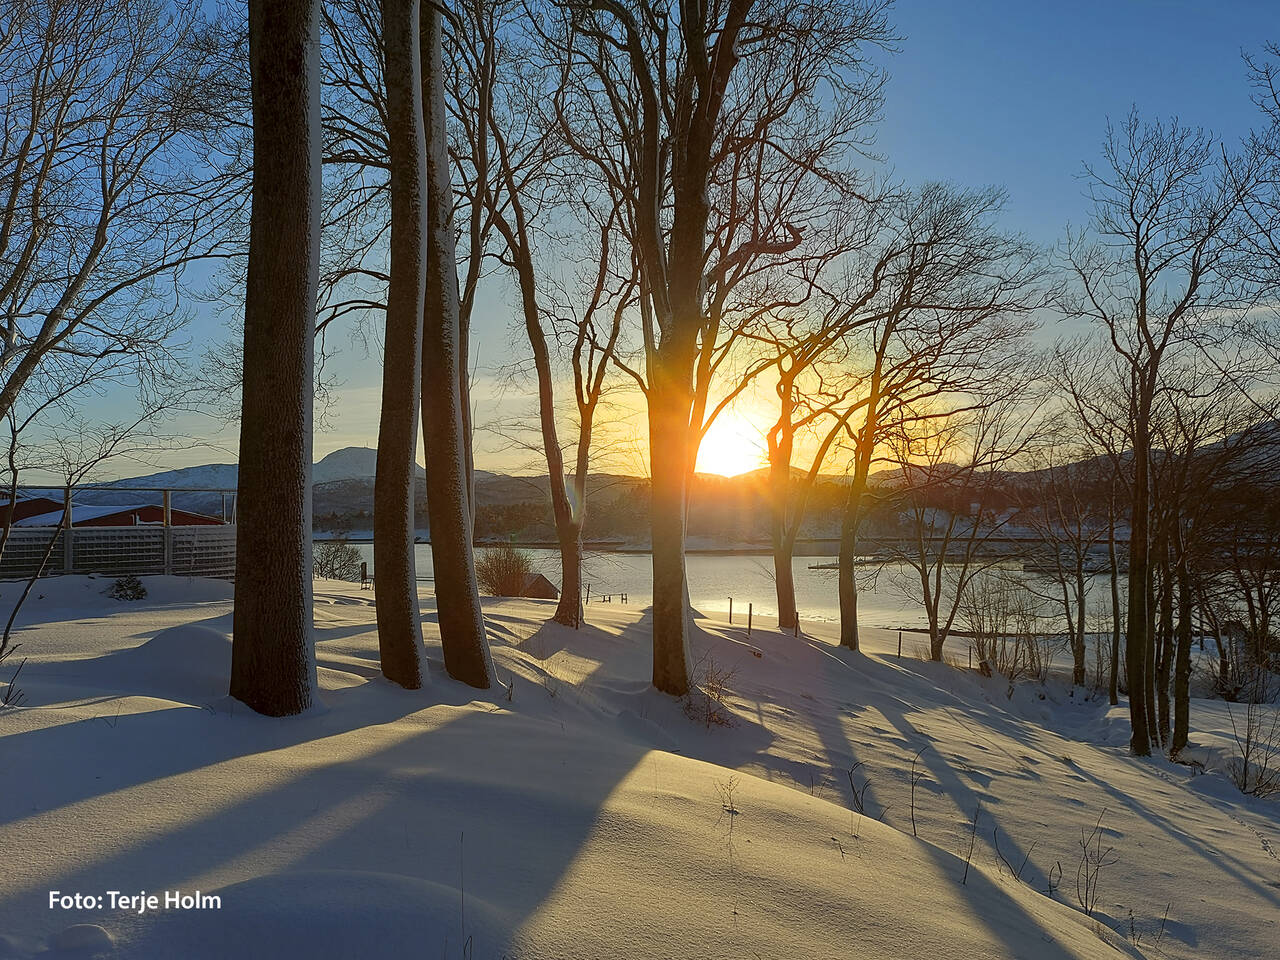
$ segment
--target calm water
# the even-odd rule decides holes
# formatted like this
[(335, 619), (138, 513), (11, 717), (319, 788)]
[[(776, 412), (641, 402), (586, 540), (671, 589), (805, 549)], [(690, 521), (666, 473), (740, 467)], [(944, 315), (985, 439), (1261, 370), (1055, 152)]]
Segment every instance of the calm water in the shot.
[[(729, 597), (733, 597), (735, 617), (746, 614), (747, 604), (752, 603), (756, 614), (775, 618), (777, 611), (770, 557), (761, 556), (691, 554), (686, 558), (691, 603), (699, 610), (707, 614), (728, 612)], [(648, 553), (587, 552), (584, 562), (584, 581), (591, 586), (591, 595), (627, 593), (631, 605), (647, 606), (652, 600), (652, 560)], [(873, 581), (860, 579), (859, 612), (861, 622), (869, 626), (920, 626), (925, 623), (918, 604), (896, 583), (892, 571), (885, 570)], [(810, 564), (831, 563), (835, 558), (829, 557), (796, 557), (793, 562), (798, 609), (803, 620), (838, 621), (838, 600), (835, 570), (809, 570)], [(531, 549), (539, 570), (559, 587), (560, 579), (558, 552), (547, 549)], [(418, 576), (423, 579), (432, 575), (432, 559), (429, 545), (419, 544), (415, 550)], [(372, 573), (372, 544), (356, 542), (355, 546), (368, 562)]]

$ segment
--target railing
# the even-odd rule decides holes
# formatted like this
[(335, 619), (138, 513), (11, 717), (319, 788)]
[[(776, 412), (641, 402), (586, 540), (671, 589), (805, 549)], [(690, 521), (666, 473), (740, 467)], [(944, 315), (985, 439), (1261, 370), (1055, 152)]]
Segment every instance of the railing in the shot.
[[(48, 551), (42, 575), (77, 574), (137, 575), (162, 574), (233, 578), (235, 569), (235, 491), (219, 489), (174, 489), (123, 487), (86, 487), (58, 491), (63, 510), (61, 525), (36, 526), (12, 525), (0, 564), (0, 578), (26, 578), (35, 574)], [(156, 493), (163, 521), (122, 526), (70, 525), (72, 501), (90, 506), (111, 506), (118, 494)], [(175, 495), (186, 501), (199, 499), (197, 511), (221, 519), (222, 523), (188, 525), (171, 523), (172, 501)], [(25, 486), (19, 491), (55, 500), (48, 488)], [(1, 520), (7, 496), (0, 505)]]
[(176, 574), (180, 575), (230, 578), (234, 575), (236, 526), (224, 525), (177, 527), (151, 526), (49, 528), (45, 527), (13, 527), (0, 562), (0, 578), (29, 577), (36, 572), (52, 537), (56, 539), (43, 575), (96, 573), (118, 575)]

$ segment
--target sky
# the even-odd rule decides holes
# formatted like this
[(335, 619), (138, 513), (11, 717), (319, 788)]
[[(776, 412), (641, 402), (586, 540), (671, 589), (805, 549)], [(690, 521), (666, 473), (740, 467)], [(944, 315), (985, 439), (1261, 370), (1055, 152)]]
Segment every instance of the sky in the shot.
[[(1080, 169), (1098, 156), (1107, 118), (1122, 119), (1133, 106), (1148, 118), (1176, 116), (1234, 140), (1258, 121), (1250, 98), (1242, 52), (1259, 52), (1267, 39), (1280, 41), (1280, 3), (1275, 0), (1072, 0), (1065, 2), (998, 0), (899, 0), (891, 16), (901, 39), (899, 51), (882, 59), (890, 74), (884, 117), (878, 127), (877, 148), (897, 177), (911, 183), (942, 179), (970, 187), (1000, 185), (1009, 192), (1004, 224), (1044, 245), (1054, 244), (1066, 226), (1087, 219)], [(534, 398), (517, 384), (505, 383), (501, 372), (528, 352), (510, 289), (495, 284), (481, 296), (473, 326), (478, 424), (534, 412)], [(342, 385), (315, 439), (316, 458), (347, 445), (376, 445), (380, 375), (378, 356), (340, 330), (328, 342), (340, 351), (328, 368)], [(210, 437), (209, 445), (177, 445), (156, 460), (156, 469), (235, 459), (236, 428), (202, 418), (183, 423), (186, 432)], [(733, 471), (749, 464), (760, 444), (761, 417), (744, 416), (713, 429), (708, 448), (733, 456)], [(512, 473), (538, 472), (537, 457), (488, 430), (477, 435), (477, 466)], [(643, 421), (634, 415), (620, 428), (618, 449), (631, 450), (615, 466), (628, 472), (642, 473)], [(195, 352), (225, 336), (224, 321), (205, 309), (189, 330)], [(119, 476), (144, 472), (137, 464), (123, 463), (111, 468)]]

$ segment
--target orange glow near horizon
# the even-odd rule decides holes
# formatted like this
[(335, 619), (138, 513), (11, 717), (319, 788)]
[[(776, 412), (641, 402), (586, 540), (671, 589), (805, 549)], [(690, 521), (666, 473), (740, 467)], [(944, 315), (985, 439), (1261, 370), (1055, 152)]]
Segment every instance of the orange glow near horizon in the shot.
[(761, 430), (744, 417), (735, 414), (731, 408), (722, 413), (711, 426), (700, 445), (695, 468), (697, 472), (732, 477), (758, 469), (766, 465), (767, 461), (766, 449)]

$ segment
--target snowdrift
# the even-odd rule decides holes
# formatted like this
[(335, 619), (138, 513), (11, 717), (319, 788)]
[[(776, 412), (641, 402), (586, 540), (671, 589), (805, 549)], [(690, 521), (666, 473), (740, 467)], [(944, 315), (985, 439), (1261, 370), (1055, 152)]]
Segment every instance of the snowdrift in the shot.
[[(1037, 771), (1052, 753), (1076, 755), (1064, 772), (1079, 776), (1107, 746), (1072, 744), (1012, 709), (1004, 693), (947, 668), (848, 654), (819, 641), (707, 623), (696, 649), (704, 677), (713, 659), (731, 672), (724, 725), (648, 689), (644, 611), (591, 611), (581, 634), (545, 623), (553, 605), (507, 600), (488, 609), (499, 674), (510, 687), (480, 695), (445, 678), (430, 640), (432, 683), (413, 693), (390, 686), (378, 675), (373, 608), (354, 586), (317, 584), (316, 622), (324, 704), (302, 717), (279, 721), (257, 716), (222, 695), (229, 658), (229, 607), (208, 584), (191, 583), (191, 604), (176, 601), (182, 584), (159, 585), (155, 602), (115, 603), (74, 577), (46, 591), (61, 596), (61, 620), (34, 611), (21, 637), (32, 657), (23, 675), (29, 706), (0, 715), (5, 803), (0, 817), (5, 863), (0, 899), (0, 956), (239, 957), (713, 958), (1102, 958), (1143, 955), (1123, 934), (1115, 898), (1134, 871), (1114, 877), (1095, 918), (1070, 905), (1071, 860), (1055, 897), (1045, 896), (1039, 874), (1092, 811), (1045, 803), (1028, 776), (1026, 797), (976, 784), (1013, 785), (1017, 769)], [(1228, 910), (1211, 930), (1174, 910), (1159, 950), (1182, 956), (1267, 956), (1276, 917), (1255, 911), (1256, 943), (1240, 935)], [(217, 907), (181, 910), (49, 909), (49, 890), (90, 894), (180, 891), (219, 899)], [(1275, 903), (1261, 852), (1244, 864), (1244, 841), (1216, 846), (1214, 858), (1241, 878), (1233, 890), (1177, 888), (1181, 899), (1235, 896), (1239, 912)], [(912, 837), (896, 757), (925, 735), (932, 753), (915, 802), (919, 837)], [(989, 850), (993, 823), (1015, 859), (1031, 844), (1014, 818), (1046, 825), (1020, 883)], [(859, 813), (842, 783), (856, 751), (873, 778)], [(1109, 730), (1107, 712), (1085, 704), (1066, 718), (1083, 730)], [(997, 759), (998, 774), (957, 754), (953, 738)], [(1196, 793), (1159, 779), (1191, 821)], [(972, 797), (983, 799), (978, 836), (971, 837)], [(1116, 831), (1119, 845), (1153, 840)], [(1212, 880), (1194, 860), (1191, 883)], [(1265, 826), (1266, 812), (1233, 811)]]

